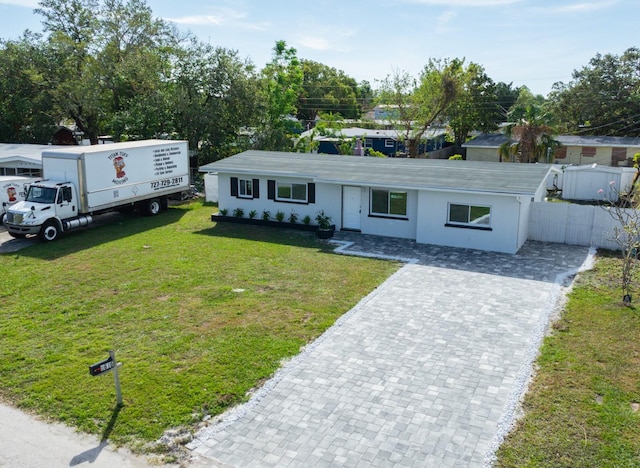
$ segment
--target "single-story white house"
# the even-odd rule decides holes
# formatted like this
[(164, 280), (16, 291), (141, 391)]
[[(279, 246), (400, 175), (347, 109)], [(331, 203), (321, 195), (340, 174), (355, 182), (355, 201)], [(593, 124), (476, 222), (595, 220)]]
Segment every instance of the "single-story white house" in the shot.
[(421, 243), (512, 253), (516, 253), (527, 239), (530, 208), (533, 202), (543, 201), (546, 194), (546, 180), (552, 166), (541, 164), (508, 164), (465, 161), (383, 158), (260, 151), (251, 150), (200, 167), (201, 172), (217, 174), (219, 208), (232, 212), (239, 208), (246, 214), (255, 210), (259, 219), (266, 210), (273, 217), (279, 210), (287, 216), (293, 211), (301, 220), (306, 214), (313, 220), (321, 209), (330, 216), (337, 229), (358, 231), (367, 234), (413, 239)]

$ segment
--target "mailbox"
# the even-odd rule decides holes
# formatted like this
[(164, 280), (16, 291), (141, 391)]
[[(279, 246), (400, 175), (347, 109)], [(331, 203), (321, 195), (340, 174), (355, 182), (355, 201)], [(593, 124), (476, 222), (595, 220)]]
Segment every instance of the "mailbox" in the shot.
[(104, 360), (89, 366), (90, 375), (94, 376), (98, 376), (106, 372), (110, 371), (115, 367), (115, 363), (113, 357), (111, 356)]

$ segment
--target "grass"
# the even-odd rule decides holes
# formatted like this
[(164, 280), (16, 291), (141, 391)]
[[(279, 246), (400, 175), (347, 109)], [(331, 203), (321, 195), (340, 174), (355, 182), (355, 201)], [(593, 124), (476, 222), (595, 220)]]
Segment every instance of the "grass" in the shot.
[[(170, 208), (166, 213), (150, 218), (131, 216), (82, 232), (71, 233), (52, 244), (37, 244), (16, 253), (0, 255), (0, 276), (4, 279), (0, 291), (0, 398), (17, 406), (137, 449), (161, 436), (169, 428), (193, 425), (207, 415), (216, 415), (247, 398), (247, 392), (267, 380), (282, 363), (315, 338), (398, 268), (396, 263), (331, 254), (329, 247), (306, 233), (278, 229), (210, 222), (211, 207), (195, 203)], [(117, 410), (112, 374), (91, 378), (87, 366), (107, 357), (109, 349), (116, 350), (125, 407)]]
[[(618, 253), (605, 253), (598, 257), (595, 268), (580, 275), (572, 292), (561, 319), (555, 324), (553, 333), (545, 339), (538, 362), (537, 374), (524, 401), (525, 416), (499, 450), (497, 467), (640, 467), (640, 355), (640, 315), (636, 307), (623, 306), (620, 282), (621, 260)], [(637, 275), (634, 284), (640, 283)]]

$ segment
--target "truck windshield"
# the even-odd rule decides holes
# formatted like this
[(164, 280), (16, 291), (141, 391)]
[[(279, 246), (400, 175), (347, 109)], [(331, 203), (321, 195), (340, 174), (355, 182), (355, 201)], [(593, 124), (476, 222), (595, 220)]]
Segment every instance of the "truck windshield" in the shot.
[(30, 185), (26, 200), (26, 201), (30, 202), (45, 203), (49, 204), (54, 203), (56, 195), (57, 190), (53, 188)]

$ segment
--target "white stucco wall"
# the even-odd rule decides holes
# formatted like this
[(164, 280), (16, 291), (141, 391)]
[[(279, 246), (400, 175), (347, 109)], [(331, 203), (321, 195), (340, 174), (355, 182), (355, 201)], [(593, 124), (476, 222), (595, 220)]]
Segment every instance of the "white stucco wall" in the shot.
[[(416, 238), (418, 195), (417, 191), (407, 191), (407, 214), (406, 218), (383, 217), (370, 214), (370, 188), (366, 187), (362, 190), (361, 219), (361, 232), (365, 234), (369, 234), (412, 239)], [(383, 189), (394, 190), (394, 187), (386, 187)], [(396, 189), (400, 191), (405, 190)]]
[[(284, 182), (289, 182), (306, 184), (312, 182), (311, 179), (283, 177), (259, 177), (243, 174), (218, 174), (218, 186), (219, 210), (226, 209), (228, 215), (232, 215), (235, 209), (240, 208), (244, 211), (244, 217), (248, 217), (249, 211), (256, 210), (256, 219), (262, 219), (263, 210), (270, 211), (271, 220), (275, 220), (276, 213), (281, 210), (285, 215), (285, 222), (293, 211), (298, 215), (298, 222), (302, 224), (302, 220), (307, 214), (311, 219), (311, 224), (316, 224), (315, 217), (321, 209), (332, 218), (332, 223), (336, 225), (336, 229), (340, 229), (341, 215), (341, 186), (315, 183), (316, 199), (315, 203), (302, 203), (268, 200), (268, 179)], [(259, 178), (259, 198), (244, 198), (231, 196), (230, 183), (232, 177), (251, 179)]]
[(207, 173), (204, 175), (205, 197), (205, 201), (217, 203), (218, 201), (218, 177), (217, 173)]
[[(527, 234), (520, 220), (519, 213), (521, 208), (520, 203), (515, 196), (502, 196), (477, 194), (473, 195), (459, 193), (420, 191), (418, 198), (418, 204), (419, 218), (417, 222), (417, 230), (416, 241), (422, 243), (493, 251), (509, 253), (516, 253), (526, 238)], [(485, 230), (446, 226), (448, 214), (448, 203), (470, 204), (491, 207), (491, 230)]]
[[(429, 191), (407, 191), (407, 218), (403, 219), (370, 215), (370, 187), (362, 187), (361, 192), (361, 233), (366, 234), (413, 239), (421, 243), (512, 253), (516, 253), (527, 239), (529, 214), (531, 203), (531, 197), (524, 197)], [(260, 177), (259, 193), (260, 197), (256, 199), (247, 199), (230, 196), (230, 177), (247, 178), (256, 178), (238, 174), (218, 174), (218, 201), (220, 209), (227, 209), (230, 216), (235, 208), (243, 208), (245, 218), (251, 210), (256, 210), (256, 218), (262, 218), (262, 211), (268, 210), (273, 220), (278, 210), (285, 212), (285, 221), (293, 210), (298, 214), (299, 223), (306, 214), (310, 216), (314, 225), (317, 213), (322, 210), (331, 217), (338, 230), (342, 228), (342, 185), (316, 183), (316, 203), (292, 203), (268, 200), (267, 179), (300, 183), (308, 183), (312, 180), (302, 178)], [(491, 231), (447, 226), (448, 203), (471, 204), (491, 207)], [(541, 196), (545, 190), (542, 186)], [(385, 187), (391, 190), (395, 187)]]

